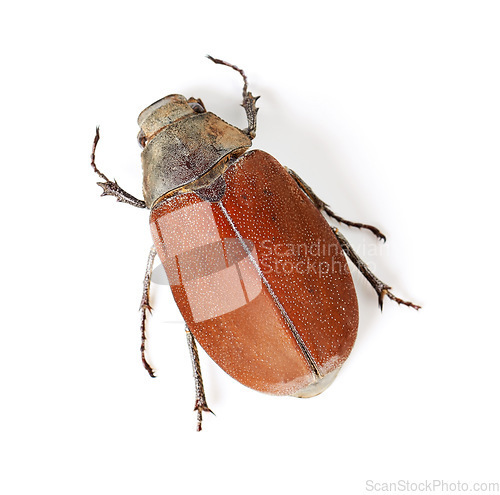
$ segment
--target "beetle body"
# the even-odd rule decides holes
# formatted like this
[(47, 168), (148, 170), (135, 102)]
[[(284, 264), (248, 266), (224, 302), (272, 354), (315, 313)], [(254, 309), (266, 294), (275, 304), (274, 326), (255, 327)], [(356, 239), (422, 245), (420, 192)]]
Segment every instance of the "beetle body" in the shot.
[(250, 151), (236, 160), (216, 180), (224, 180), (224, 193), (220, 201), (208, 201), (195, 192), (186, 192), (158, 201), (151, 211), (150, 222), (155, 245), (168, 277), (174, 297), (189, 328), (206, 352), (229, 374), (245, 385), (260, 391), (280, 395), (311, 396), (321, 392), (333, 379), (350, 352), (355, 339), (358, 322), (357, 301), (351, 277), (340, 246), (326, 221), (281, 165), (269, 155), (261, 151)]
[(383, 241), (385, 237), (376, 227), (346, 220), (334, 213), (296, 173), (283, 167), (270, 154), (257, 150), (249, 151), (256, 130), (257, 98), (247, 91), (247, 80), (243, 71), (226, 62), (208, 57), (213, 61), (238, 71), (244, 80), (242, 105), (247, 115), (248, 127), (242, 131), (206, 110), (201, 100), (174, 94), (157, 101), (139, 114), (139, 142), (142, 147), (143, 185), (144, 201), (132, 196), (106, 177), (95, 165), (95, 149), (100, 136), (97, 128), (90, 164), (100, 177), (104, 195), (113, 195), (119, 201), (150, 210), (150, 223), (154, 244), (149, 255), (141, 302), (142, 362), (151, 376), (155, 375), (145, 356), (146, 324), (151, 276), (156, 253), (160, 257), (176, 302), (186, 323), (186, 334), (192, 360), (196, 389), (195, 409), (198, 415), (198, 430), (201, 429), (202, 412), (208, 411), (196, 345), (197, 340), (220, 367), (244, 385), (269, 394), (309, 397), (319, 394), (330, 385), (353, 347), (358, 325), (357, 299), (344, 252), (376, 291), (381, 309), (384, 297), (419, 310), (416, 305), (395, 296), (366, 266), (337, 228), (330, 227), (323, 214), (349, 226), (368, 229)]

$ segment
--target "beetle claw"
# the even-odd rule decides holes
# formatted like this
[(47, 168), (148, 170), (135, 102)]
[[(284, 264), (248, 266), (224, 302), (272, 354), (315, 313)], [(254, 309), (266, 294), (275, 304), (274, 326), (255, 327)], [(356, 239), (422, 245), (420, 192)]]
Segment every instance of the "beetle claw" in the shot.
[(410, 301), (406, 301), (399, 298), (393, 295), (391, 292), (387, 291), (387, 295), (390, 299), (394, 301), (400, 305), (404, 305), (412, 308), (416, 310), (422, 309), (421, 308), (421, 306), (415, 304)]
[(406, 301), (402, 299), (397, 297), (390, 292), (391, 287), (385, 285), (380, 291), (378, 301), (381, 312), (383, 308), (383, 299), (385, 295), (390, 299), (400, 305), (404, 305), (412, 308), (416, 310), (421, 309), (421, 306), (415, 304), (410, 301)]
[(150, 376), (152, 378), (156, 378), (155, 370), (149, 365), (149, 363), (143, 361), (143, 364), (146, 370)]

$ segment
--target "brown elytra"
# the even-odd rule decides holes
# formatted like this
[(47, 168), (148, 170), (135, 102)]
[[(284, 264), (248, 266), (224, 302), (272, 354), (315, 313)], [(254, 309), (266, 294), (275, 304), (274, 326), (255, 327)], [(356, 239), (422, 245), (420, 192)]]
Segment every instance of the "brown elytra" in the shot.
[(328, 386), (349, 354), (355, 341), (358, 323), (358, 306), (352, 279), (342, 250), (331, 228), (318, 210), (281, 165), (267, 153), (258, 150), (248, 152), (233, 163), (224, 173), (225, 193), (219, 202), (202, 200), (196, 192), (186, 192), (158, 201), (151, 211), (150, 223), (155, 245), (168, 277), (175, 300), (189, 329), (204, 349), (221, 368), (246, 386), (269, 394), (308, 396), (315, 395)]

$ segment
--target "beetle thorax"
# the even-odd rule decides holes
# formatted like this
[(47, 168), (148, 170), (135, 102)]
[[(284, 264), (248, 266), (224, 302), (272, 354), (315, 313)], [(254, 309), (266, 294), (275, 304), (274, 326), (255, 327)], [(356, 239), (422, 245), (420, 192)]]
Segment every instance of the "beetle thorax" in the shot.
[(180, 95), (170, 95), (151, 105), (139, 115), (138, 122), (140, 126), (139, 141), (144, 147), (142, 154), (143, 176), (143, 191), (146, 204), (149, 208), (162, 196), (197, 181), (212, 170), (220, 162), (243, 153), (251, 144), (251, 138), (239, 129), (229, 124), (210, 112), (206, 112), (201, 102), (192, 98), (188, 100)]

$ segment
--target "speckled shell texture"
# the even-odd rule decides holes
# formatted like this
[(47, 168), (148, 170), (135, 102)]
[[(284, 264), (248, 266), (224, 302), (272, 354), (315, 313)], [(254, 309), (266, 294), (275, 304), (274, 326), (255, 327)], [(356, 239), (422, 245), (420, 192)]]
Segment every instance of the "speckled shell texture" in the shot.
[(169, 124), (148, 141), (141, 155), (143, 170), (143, 193), (146, 204), (149, 208), (162, 195), (178, 187), (189, 183), (207, 172), (227, 155), (237, 150), (245, 151), (251, 144), (251, 139), (240, 130), (224, 121), (210, 112), (192, 115)]
[(342, 250), (325, 219), (282, 166), (267, 153), (258, 150), (248, 152), (237, 160), (225, 173), (226, 190), (221, 203), (204, 201), (193, 192), (181, 194), (159, 202), (151, 212), (150, 223), (155, 245), (168, 277), (175, 300), (189, 328), (204, 349), (221, 368), (244, 385), (263, 392), (278, 395), (292, 395), (318, 381), (290, 326), (291, 322), (313, 359), (322, 376), (337, 371), (348, 356), (355, 341), (358, 323), (358, 306), (352, 279)]

